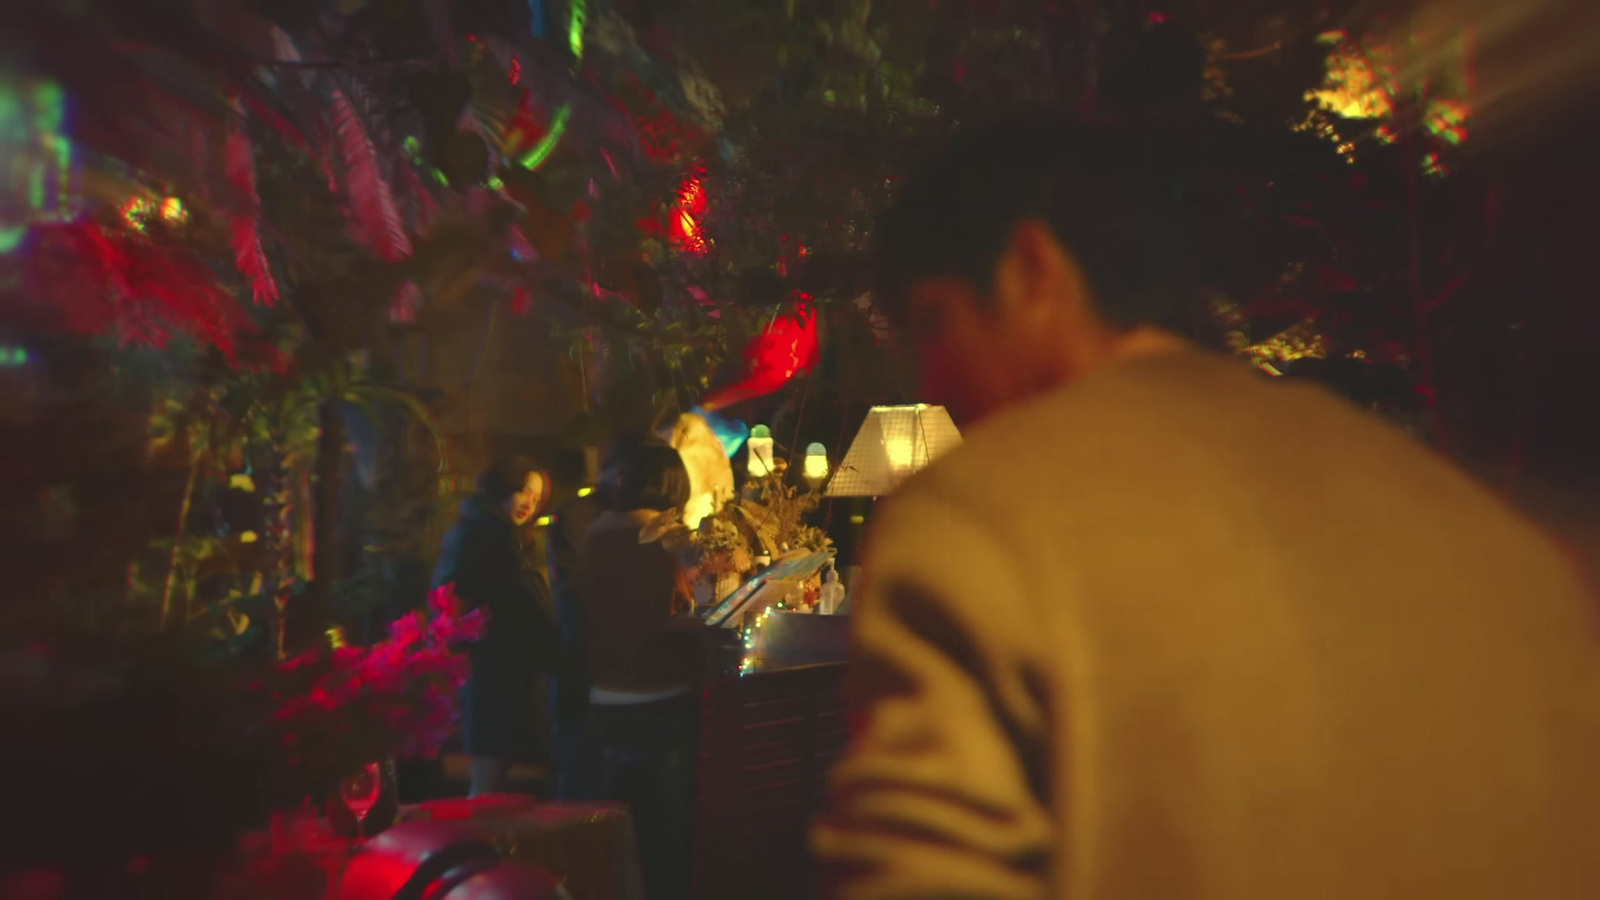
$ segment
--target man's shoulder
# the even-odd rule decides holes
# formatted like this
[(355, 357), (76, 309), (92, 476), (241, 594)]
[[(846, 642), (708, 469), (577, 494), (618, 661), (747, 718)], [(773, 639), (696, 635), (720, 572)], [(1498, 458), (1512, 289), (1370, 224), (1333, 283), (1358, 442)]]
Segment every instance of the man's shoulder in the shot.
[(905, 493), (935, 495), (976, 513), (988, 509), (999, 517), (1036, 507), (1077, 502), (1116, 503), (1131, 511), (1145, 507), (1151, 516), (1186, 497), (1211, 499), (1216, 490), (1314, 493), (1336, 483), (1392, 484), (1397, 493), (1482, 494), (1455, 467), (1395, 428), (1317, 386), (1279, 383), (1236, 362), (1195, 349), (1115, 366), (1084, 381), (1049, 391), (989, 418), (964, 434), (963, 444), (909, 483)]
[(1188, 350), (1165, 357), (1120, 365), (1076, 383), (1052, 389), (1002, 411), (963, 432), (963, 443), (911, 483), (911, 490), (938, 492), (960, 482), (992, 482), (1000, 472), (1046, 481), (1062, 472), (1063, 463), (1087, 450), (1097, 451), (1130, 435), (1185, 431), (1184, 420), (1213, 413), (1220, 415), (1260, 402), (1257, 392), (1264, 387), (1243, 367), (1199, 350)]
[(1301, 551), (1292, 545), (1307, 533), (1288, 525), (1297, 515), (1314, 514), (1319, 535), (1339, 534), (1353, 546), (1391, 541), (1397, 546), (1421, 533), (1458, 556), (1510, 567), (1563, 571), (1550, 540), (1509, 505), (1453, 463), (1395, 427), (1314, 385), (1279, 383), (1228, 360), (1194, 352), (1136, 364), (1036, 398), (970, 429), (963, 444), (908, 485), (907, 496), (935, 498), (991, 531), (1049, 532), (1053, 554), (1074, 548), (1092, 559), (1107, 541), (1133, 545), (1198, 546), (1197, 536), (1230, 528), (1245, 534), (1282, 514), (1285, 528), (1260, 534), (1251, 546), (1254, 553)]

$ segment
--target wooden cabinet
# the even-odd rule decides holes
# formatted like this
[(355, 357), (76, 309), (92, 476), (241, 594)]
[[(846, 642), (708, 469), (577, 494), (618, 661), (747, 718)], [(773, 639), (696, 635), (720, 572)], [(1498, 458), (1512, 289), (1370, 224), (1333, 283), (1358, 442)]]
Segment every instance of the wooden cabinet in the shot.
[(711, 679), (704, 692), (697, 774), (694, 863), (696, 900), (808, 900), (815, 892), (807, 836), (810, 822), (822, 806), (827, 771), (845, 748), (848, 733), (840, 698), (844, 665), (836, 662), (752, 671), (748, 675)]

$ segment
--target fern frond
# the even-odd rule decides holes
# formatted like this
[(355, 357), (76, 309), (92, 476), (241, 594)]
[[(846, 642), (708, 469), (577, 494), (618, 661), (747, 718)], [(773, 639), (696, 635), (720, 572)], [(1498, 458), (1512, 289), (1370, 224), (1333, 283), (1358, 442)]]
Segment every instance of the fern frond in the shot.
[(412, 251), (412, 243), (396, 204), (389, 184), (383, 176), (375, 148), (359, 116), (342, 90), (335, 88), (332, 92), (332, 120), (334, 135), (344, 167), (345, 181), (344, 187), (351, 213), (353, 230), (357, 238), (384, 259), (393, 262), (406, 258)]
[(260, 239), (258, 223), (260, 204), (256, 182), (253, 149), (241, 122), (228, 135), (224, 143), (224, 171), (226, 179), (236, 193), (235, 211), (231, 213), (232, 244), (237, 268), (250, 281), (254, 302), (270, 308), (280, 296)]

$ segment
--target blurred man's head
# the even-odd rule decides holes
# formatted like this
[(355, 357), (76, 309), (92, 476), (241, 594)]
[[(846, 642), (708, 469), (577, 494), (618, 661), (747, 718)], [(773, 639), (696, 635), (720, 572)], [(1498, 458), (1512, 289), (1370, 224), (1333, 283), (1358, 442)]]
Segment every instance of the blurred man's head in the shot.
[(650, 443), (641, 448), (637, 458), (637, 465), (623, 472), (617, 491), (616, 510), (620, 512), (642, 511), (663, 512), (674, 509), (682, 510), (690, 498), (690, 477), (677, 450), (663, 443)]
[(1173, 155), (1165, 143), (1078, 129), (1034, 117), (965, 134), (941, 159), (906, 186), (878, 228), (879, 301), (917, 348), (922, 362), (925, 399), (945, 404), (970, 421), (1080, 376), (1120, 356), (1179, 344), (1175, 334), (1187, 331), (1187, 262), (1192, 253), (1192, 232), (1185, 225), (1186, 183), (1166, 158)]
[(641, 432), (626, 432), (612, 438), (603, 449), (596, 494), (601, 504), (607, 508), (612, 508), (617, 501), (621, 483), (626, 473), (635, 469), (640, 465), (640, 460), (646, 446), (655, 442), (648, 434)]

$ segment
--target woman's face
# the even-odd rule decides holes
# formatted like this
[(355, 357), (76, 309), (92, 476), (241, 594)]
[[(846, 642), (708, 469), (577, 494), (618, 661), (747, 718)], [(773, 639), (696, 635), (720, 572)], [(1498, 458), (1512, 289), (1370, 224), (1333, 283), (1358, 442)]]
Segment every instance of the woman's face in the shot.
[(524, 525), (532, 517), (539, 507), (545, 489), (541, 475), (536, 472), (529, 472), (522, 489), (506, 500), (506, 510), (513, 523), (518, 526)]

